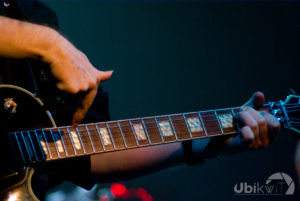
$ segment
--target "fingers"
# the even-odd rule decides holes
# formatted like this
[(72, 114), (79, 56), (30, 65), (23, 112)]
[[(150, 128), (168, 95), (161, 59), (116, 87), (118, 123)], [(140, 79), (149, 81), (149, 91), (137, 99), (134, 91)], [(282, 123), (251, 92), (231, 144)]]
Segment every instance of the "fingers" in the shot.
[(254, 149), (258, 149), (260, 147), (265, 147), (269, 145), (268, 130), (267, 124), (265, 118), (258, 112), (252, 108), (248, 107), (246, 107), (246, 110), (241, 112), (241, 114), (242, 120), (244, 124), (250, 127), (255, 137), (253, 141), (253, 147)]
[(263, 107), (265, 101), (264, 94), (261, 92), (255, 92), (247, 103), (244, 104), (244, 106), (247, 106), (255, 108), (257, 110), (258, 110)]
[(87, 112), (91, 106), (96, 96), (98, 87), (96, 85), (96, 87), (88, 91), (89, 92), (85, 95), (77, 109), (73, 115), (72, 122), (72, 127), (76, 127), (82, 120), (85, 116)]
[(257, 149), (259, 148), (268, 146), (270, 143), (270, 141), (273, 141), (276, 135), (279, 131), (280, 129), (280, 125), (276, 118), (270, 114), (266, 112), (259, 112), (250, 107), (245, 107), (245, 109), (238, 114), (237, 117), (237, 121), (241, 126), (241, 134), (245, 141), (251, 142), (249, 146), (249, 148)]
[[(72, 122), (72, 126), (75, 127), (80, 123), (85, 116), (92, 104), (94, 99), (96, 96), (99, 82), (108, 80), (111, 76), (113, 72), (114, 71), (98, 71), (100, 75), (96, 83), (91, 83), (89, 84), (89, 88), (92, 87), (92, 89), (84, 88), (79, 91), (84, 91), (88, 90), (88, 91), (80, 103), (77, 109), (73, 115)], [(81, 83), (82, 86), (85, 83)]]
[(258, 124), (254, 117), (247, 111), (246, 110), (239, 113), (239, 120), (242, 126), (241, 129), (241, 133), (244, 138), (246, 141), (250, 141), (252, 142), (251, 145), (255, 149), (256, 149), (262, 144), (259, 137), (260, 132)]
[(271, 142), (272, 141), (273, 141), (279, 132), (280, 130), (280, 124), (278, 120), (272, 115), (271, 114), (266, 112), (262, 112), (261, 114), (263, 115), (266, 121), (267, 127), (268, 127), (268, 131), (269, 135), (268, 136)]
[(99, 72), (100, 76), (100, 81), (105, 81), (109, 79), (112, 75), (114, 71), (112, 70), (108, 71), (99, 71), (100, 73)]

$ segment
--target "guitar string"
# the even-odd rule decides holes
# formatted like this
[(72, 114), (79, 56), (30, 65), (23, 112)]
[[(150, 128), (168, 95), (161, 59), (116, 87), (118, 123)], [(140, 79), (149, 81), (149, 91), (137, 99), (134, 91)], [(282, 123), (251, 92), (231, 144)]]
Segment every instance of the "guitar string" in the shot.
[[(291, 106), (293, 107), (286, 107), (286, 109), (295, 108), (299, 108), (299, 106), (293, 106), (295, 107)], [(212, 116), (217, 117), (214, 115), (206, 115), (206, 116), (202, 116), (202, 118), (208, 117), (208, 116)], [(116, 133), (120, 134), (120, 131), (112, 131), (112, 133)], [(148, 129), (153, 128), (154, 128), (158, 129), (157, 125), (156, 127), (148, 127)], [(177, 119), (175, 120), (175, 119), (171, 121), (185, 120), (183, 119)], [(114, 128), (118, 128), (122, 129), (120, 128), (124, 127), (122, 128), (126, 127), (126, 126), (120, 126), (121, 127), (116, 127)], [(72, 144), (65, 143), (63, 143), (67, 146), (71, 145)], [(172, 115), (168, 115), (166, 116), (159, 116), (162, 117), (167, 117)], [(216, 121), (214, 120), (207, 120), (204, 122), (211, 121)], [(292, 121), (293, 125), (297, 125), (299, 124), (294, 124), (297, 122), (293, 122)], [(227, 109), (223, 109), (219, 110), (215, 110), (218, 111), (220, 111), (225, 110)], [(291, 105), (299, 105), (297, 104), (288, 104)], [(178, 123), (176, 124), (173, 123), (173, 125), (179, 125)], [(109, 127), (109, 129), (113, 129), (113, 127)], [(117, 138), (122, 138), (123, 141), (123, 137), (122, 136)], [(291, 111), (298, 111), (296, 110), (288, 110)], [(183, 125), (187, 125), (184, 123), (180, 124)], [(91, 131), (97, 131), (95, 130), (88, 130)], [(95, 135), (93, 136), (98, 136), (99, 134)], [(200, 112), (195, 112), (195, 114), (198, 113)], [(115, 137), (117, 136), (114, 136), (114, 139), (116, 139)], [(149, 123), (144, 123), (147, 124), (151, 124)], [(86, 132), (88, 131), (84, 131), (82, 132)], [(154, 123), (155, 122), (151, 123), (154, 124)], [(131, 126), (127, 126), (127, 127), (129, 127)], [(157, 137), (160, 138), (160, 137), (161, 136)], [(91, 140), (87, 141), (90, 142), (90, 141)], [(207, 125), (206, 127), (208, 127)], [(124, 132), (126, 132), (125, 130)]]
[[(171, 121), (166, 121), (168, 122), (174, 126), (181, 125), (186, 125), (186, 123), (174, 123), (174, 121), (185, 121), (185, 119), (183, 118), (180, 118), (172, 120), (173, 123), (170, 122)], [(217, 120), (216, 115), (208, 115), (204, 116), (200, 116), (203, 118), (210, 117), (215, 117), (215, 119), (209, 120), (204, 120), (205, 123), (214, 122)], [(109, 127), (110, 131), (112, 129), (122, 129), (125, 127), (131, 128), (131, 126), (130, 125), (126, 125), (124, 126), (120, 125), (120, 127), (118, 126), (113, 127)], [(217, 126), (215, 125), (205, 125), (205, 128), (214, 128)], [(152, 126), (147, 126), (146, 129), (158, 129), (158, 126), (150, 127)], [(146, 123), (146, 122), (141, 125), (147, 125), (152, 124), (156, 125), (156, 122), (150, 122)], [(197, 113), (196, 112), (194, 113), (190, 113), (197, 115), (196, 117), (191, 116), (191, 118), (198, 118), (198, 115)], [(58, 129), (64, 129), (68, 127), (66, 127), (58, 127)], [(134, 119), (137, 121), (141, 121), (143, 119)], [(161, 118), (168, 117), (169, 115), (167, 116), (160, 116)], [(149, 119), (156, 118), (154, 117), (149, 117)], [(100, 124), (100, 128), (101, 127), (101, 123), (97, 123), (95, 124)], [(123, 121), (130, 121), (128, 120), (120, 120)], [(46, 131), (51, 129), (44, 129)], [(116, 122), (109, 122), (112, 123), (118, 123)], [(79, 125), (79, 127), (83, 126), (84, 125)], [(88, 129), (91, 131), (94, 131), (92, 130)], [(51, 128), (52, 130), (54, 129), (52, 128)], [(238, 113), (233, 113), (236, 114)], [(111, 131), (114, 132), (116, 131)], [(120, 132), (119, 130), (118, 132)], [(202, 125), (201, 126), (202, 128)]]
[[(115, 121), (107, 122), (110, 123), (115, 123), (125, 121), (140, 121), (150, 119), (165, 118), (177, 116), (181, 116), (185, 115), (186, 116), (188, 115), (189, 117), (185, 117), (188, 118), (197, 118), (199, 119), (198, 115), (200, 115), (202, 119), (205, 118), (213, 117), (216, 119), (213, 119), (209, 120), (205, 119), (204, 122), (216, 121), (217, 119), (216, 115), (215, 114), (209, 115), (203, 115), (204, 112), (208, 113), (209, 111), (202, 111), (198, 112), (194, 112), (177, 114), (167, 115), (158, 116), (142, 118), (132, 119)], [(231, 111), (228, 113), (223, 113), (224, 114), (229, 114), (235, 115), (239, 113), (234, 113), (232, 114), (231, 109), (220, 109), (218, 110), (214, 110), (218, 112), (220, 111), (229, 110)], [(172, 122), (177, 121), (185, 120), (185, 118), (184, 118), (179, 118), (177, 119), (173, 119)], [(145, 125), (150, 124), (154, 124), (157, 122), (144, 122), (143, 124)], [(61, 126), (63, 127), (58, 127), (59, 129), (69, 127), (70, 129), (70, 126)], [(286, 109), (287, 112), (293, 112), (298, 110), (288, 110)], [(114, 127), (108, 127), (111, 129), (118, 128), (120, 127), (116, 126)], [(179, 124), (173, 123), (172, 123), (168, 120), (165, 120), (171, 123), (170, 124), (177, 125)], [(238, 108), (233, 108), (236, 109), (242, 109), (242, 107), (236, 107)], [(45, 130), (51, 129), (49, 128), (45, 128)], [(97, 123), (95, 124), (101, 124), (101, 122)], [(222, 116), (222, 112), (221, 114), (217, 114)], [(165, 122), (163, 119), (161, 122)], [(79, 127), (81, 126), (85, 126), (83, 125), (79, 125)], [(297, 107), (293, 107), (293, 109), (295, 108)], [(155, 128), (157, 127), (153, 127), (151, 128)], [(130, 127), (129, 124), (128, 127)], [(300, 109), (300, 106), (298, 106), (299, 107)], [(194, 115), (196, 116), (191, 116)], [(120, 126), (123, 127), (125, 126)]]
[[(62, 134), (62, 138), (63, 142), (66, 146), (73, 146), (72, 143), (67, 142), (65, 141), (70, 141), (69, 135), (63, 135), (64, 133), (63, 133), (59, 132)], [(121, 135), (120, 137), (121, 133), (120, 131), (111, 131), (112, 134), (119, 134), (119, 136), (117, 136), (113, 135), (113, 140), (116, 141), (120, 140), (123, 141), (123, 137)], [(87, 139), (88, 137), (88, 132), (86, 131), (79, 131), (80, 136), (81, 135), (85, 133), (86, 135), (85, 137), (81, 136), (81, 139), (85, 142), (91, 142), (90, 139)], [(90, 132), (96, 131), (96, 134), (90, 134), (91, 137), (99, 136), (98, 130), (94, 129), (89, 129)], [(158, 130), (156, 132), (157, 136), (151, 136), (152, 140), (156, 138), (157, 139), (161, 139), (161, 137), (158, 131)], [(153, 128), (158, 129), (160, 129), (157, 127), (147, 127), (147, 129)], [(179, 136), (181, 132), (180, 131), (179, 133), (177, 128), (176, 134)], [(52, 138), (52, 136), (53, 135), (49, 134), (47, 137)], [(184, 123), (180, 123), (182, 124), (176, 124), (179, 125), (187, 125)], [(126, 131), (122, 129), (124, 133), (127, 133), (129, 131)], [(51, 138), (51, 142), (48, 141), (47, 143), (53, 143), (52, 139)], [(52, 129), (51, 130), (55, 132), (56, 128)], [(133, 134), (132, 130), (128, 130), (132, 133), (133, 136)], [(129, 126), (124, 126), (130, 128), (132, 128)], [(187, 127), (184, 127), (186, 130), (187, 131)], [(67, 128), (65, 128), (64, 129), (60, 129), (61, 131), (63, 130)], [(65, 136), (68, 138), (64, 138), (63, 136)], [(69, 133), (70, 132), (65, 132), (65, 133)], [(191, 139), (189, 138), (184, 138), (187, 139)], [(29, 132), (26, 133), (30, 134)], [(56, 137), (53, 138), (57, 139)], [(221, 131), (222, 130), (218, 131), (221, 132)], [(184, 132), (187, 133), (189, 133), (188, 132)], [(87, 140), (85, 140), (86, 137)], [(44, 140), (45, 142), (47, 141), (45, 140)], [(18, 133), (20, 132), (15, 132)], [(55, 142), (57, 141), (56, 139)], [(123, 125), (122, 127), (124, 127)], [(49, 132), (50, 134), (50, 130)], [(46, 132), (45, 134), (47, 134)], [(61, 139), (60, 137), (59, 139)], [(58, 134), (58, 131), (57, 132)]]
[[(116, 141), (121, 140), (123, 143), (123, 136), (121, 136), (119, 137), (114, 135), (113, 138)], [(87, 142), (91, 143), (91, 139), (85, 140), (85, 138), (88, 138), (88, 136), (82, 137), (81, 135), (82, 141), (86, 143)], [(93, 129), (89, 129), (90, 132), (97, 131), (97, 134), (93, 135), (89, 135), (93, 137), (97, 136), (97, 137), (99, 136), (98, 131)], [(121, 135), (121, 132), (119, 131), (111, 131), (111, 133), (119, 133), (117, 134)], [(66, 146), (70, 146), (73, 144), (64, 142), (64, 143)], [(87, 131), (80, 131), (79, 133), (83, 134), (84, 133), (88, 134), (87, 133)], [(156, 139), (160, 139), (161, 137), (162, 136), (158, 135), (158, 131), (157, 133), (158, 137), (157, 135)], [(292, 122), (293, 125), (299, 125), (294, 123), (296, 122)], [(125, 131), (122, 129), (124, 133), (126, 133), (129, 131)], [(155, 136), (151, 136), (153, 140), (155, 137)], [(62, 140), (66, 141), (66, 139), (62, 138)], [(131, 143), (127, 141), (129, 140), (127, 139), (126, 139), (127, 143)], [(182, 123), (181, 125), (187, 125), (183, 123)], [(156, 127), (151, 127), (154, 128), (159, 129)], [(187, 139), (191, 139), (189, 138), (184, 138)], [(130, 132), (132, 132), (131, 129)], [(179, 133), (176, 134), (179, 135)], [(127, 137), (125, 136), (124, 136), (125, 138)], [(148, 140), (149, 139), (145, 140), (148, 141)], [(127, 127), (129, 127), (128, 125)], [(177, 130), (176, 132), (178, 132)], [(150, 142), (149, 143), (150, 145)]]
[[(74, 152), (74, 156), (76, 155), (74, 151), (74, 148), (72, 143), (67, 143), (64, 139), (64, 145), (70, 148)], [(52, 153), (53, 154), (58, 151), (57, 148), (54, 147), (51, 147), (49, 148)], [(86, 143), (87, 142), (89, 142), (91, 145), (91, 141), (89, 140), (83, 140), (86, 138), (83, 138), (82, 141)], [(115, 150), (121, 149), (123, 148), (119, 148), (117, 147), (112, 149)], [(187, 140), (192, 138), (184, 138), (179, 140), (184, 140), (186, 139)], [(64, 152), (68, 151), (67, 152), (69, 153), (71, 151), (67, 149), (66, 151), (64, 148)], [(148, 141), (146, 145), (150, 145), (153, 144), (149, 142), (148, 144)], [(85, 144), (86, 145), (82, 145), (86, 148), (87, 148), (87, 145)], [(135, 142), (136, 143), (135, 139), (130, 142)], [(52, 141), (50, 144), (52, 143), (52, 146), (53, 146), (54, 143)], [(127, 143), (131, 143), (128, 141), (126, 139)], [(160, 139), (160, 135), (159, 137), (156, 138), (159, 139)], [(106, 146), (104, 145), (101, 143), (102, 146)], [(136, 146), (132, 146), (134, 147), (138, 146), (137, 144)], [(93, 153), (92, 151), (89, 153)], [(70, 141), (70, 139), (67, 140)], [(173, 141), (176, 142), (176, 140)], [(59, 153), (62, 154), (62, 152)], [(104, 149), (103, 151), (105, 152)], [(87, 136), (86, 137), (87, 139)]]

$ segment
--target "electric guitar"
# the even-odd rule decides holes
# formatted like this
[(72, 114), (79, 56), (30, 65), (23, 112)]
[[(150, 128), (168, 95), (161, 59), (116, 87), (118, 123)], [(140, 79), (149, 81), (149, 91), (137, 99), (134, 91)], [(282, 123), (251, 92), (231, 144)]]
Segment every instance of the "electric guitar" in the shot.
[[(75, 128), (69, 126), (57, 127), (49, 111), (46, 110), (42, 102), (29, 92), (22, 88), (10, 85), (0, 85), (0, 119), (1, 123), (0, 127), (1, 131), (0, 136), (0, 150), (2, 163), (0, 167), (0, 201), (37, 201), (38, 199), (34, 194), (31, 187), (31, 180), (35, 170), (45, 164), (53, 161), (82, 156), (135, 148), (196, 139), (235, 134), (239, 132), (239, 128), (234, 122), (233, 118), (235, 113), (238, 113), (242, 108), (238, 107), (223, 109), (167, 115), (106, 122), (95, 123), (80, 125)], [(283, 128), (287, 128), (300, 133), (300, 96), (290, 95), (285, 101), (271, 102), (264, 105), (264, 109), (273, 114), (281, 123)]]

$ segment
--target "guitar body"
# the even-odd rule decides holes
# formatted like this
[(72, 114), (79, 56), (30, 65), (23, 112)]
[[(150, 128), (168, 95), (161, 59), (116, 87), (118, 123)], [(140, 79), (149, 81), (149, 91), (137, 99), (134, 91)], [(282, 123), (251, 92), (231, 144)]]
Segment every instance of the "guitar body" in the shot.
[(34, 194), (31, 187), (31, 180), (34, 173), (35, 165), (24, 166), (24, 164), (20, 164), (21, 159), (17, 157), (8, 139), (7, 134), (9, 132), (21, 130), (26, 130), (49, 127), (54, 127), (55, 124), (49, 112), (44, 109), (43, 103), (28, 91), (22, 88), (10, 85), (0, 85), (0, 119), (1, 123), (0, 128), (0, 150), (2, 162), (0, 168), (0, 201), (36, 201), (38, 200)]
[(23, 170), (7, 176), (1, 179), (1, 183), (0, 198), (1, 201), (12, 201), (10, 200), (19, 201), (38, 201), (37, 197), (34, 194), (32, 190), (31, 184), (31, 180), (34, 172), (34, 168), (24, 168)]

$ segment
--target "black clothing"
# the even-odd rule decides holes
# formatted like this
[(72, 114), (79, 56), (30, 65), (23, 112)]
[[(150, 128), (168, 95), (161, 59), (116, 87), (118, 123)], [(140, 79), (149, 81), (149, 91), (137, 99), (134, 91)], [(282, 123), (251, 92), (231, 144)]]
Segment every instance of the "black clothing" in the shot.
[[(52, 114), (56, 122), (57, 126), (70, 125), (73, 113), (77, 107), (78, 100), (81, 98), (79, 94), (75, 97), (58, 91), (55, 87), (55, 79), (50, 75), (48, 66), (38, 61), (28, 60), (17, 60), (0, 58), (0, 84), (13, 84), (25, 88), (38, 96), (45, 104)], [(68, 159), (56, 162), (45, 166), (41, 171), (38, 176), (32, 180), (37, 185), (33, 185), (35, 192), (42, 192), (38, 197), (43, 200), (45, 190), (53, 187), (66, 180), (70, 181), (85, 188), (91, 188), (93, 184), (90, 179), (89, 175), (90, 169), (90, 157), (81, 157), (83, 158)], [(5, 1), (1, 0), (0, 9), (0, 14), (9, 17), (49, 26), (58, 30), (58, 24), (56, 14), (50, 9), (40, 2), (33, 0), (10, 0)], [(82, 123), (105, 121), (109, 120), (108, 107), (108, 96), (105, 90), (99, 86), (98, 92), (93, 104)]]

